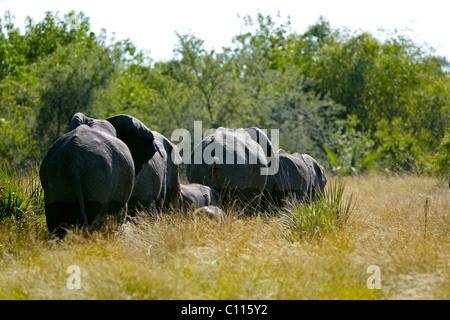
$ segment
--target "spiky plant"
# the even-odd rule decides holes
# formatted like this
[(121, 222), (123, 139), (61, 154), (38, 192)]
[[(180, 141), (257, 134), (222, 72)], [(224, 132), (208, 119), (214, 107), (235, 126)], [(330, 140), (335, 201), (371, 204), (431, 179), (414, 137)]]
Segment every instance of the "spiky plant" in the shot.
[(304, 236), (311, 236), (313, 237), (332, 232), (342, 227), (348, 219), (356, 204), (351, 194), (349, 198), (344, 198), (345, 183), (342, 181), (336, 181), (326, 187), (323, 193), (308, 201), (301, 202), (294, 199), (286, 202), (286, 206), (281, 213), (281, 224), (288, 234), (298, 240)]
[(29, 227), (42, 222), (44, 218), (44, 205), (43, 194), (36, 168), (32, 168), (28, 173), (22, 174), (15, 169), (9, 169), (4, 165), (0, 165), (0, 219), (4, 224), (7, 219), (9, 223), (13, 223), (20, 229), (25, 229)]

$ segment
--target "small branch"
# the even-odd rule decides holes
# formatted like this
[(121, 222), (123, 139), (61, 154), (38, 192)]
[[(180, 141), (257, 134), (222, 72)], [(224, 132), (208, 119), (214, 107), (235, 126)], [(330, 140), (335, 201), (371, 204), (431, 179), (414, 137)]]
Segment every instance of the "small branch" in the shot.
[(424, 240), (426, 240), (427, 226), (428, 215), (429, 203), (429, 198), (427, 197), (425, 201), (424, 209), (425, 211), (425, 221), (424, 236)]

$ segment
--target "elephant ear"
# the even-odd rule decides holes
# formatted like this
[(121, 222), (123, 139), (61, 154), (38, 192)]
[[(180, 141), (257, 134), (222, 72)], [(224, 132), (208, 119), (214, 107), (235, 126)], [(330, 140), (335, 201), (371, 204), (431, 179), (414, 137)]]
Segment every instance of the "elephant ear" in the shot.
[(306, 154), (302, 154), (302, 157), (304, 161), (308, 166), (311, 172), (311, 176), (313, 180), (314, 184), (314, 189), (318, 188), (320, 192), (324, 192), (323, 191), (327, 182), (327, 179), (325, 171), (323, 166), (318, 163), (315, 159), (310, 156)]
[(322, 193), (327, 183), (327, 178), (324, 167), (323, 166), (316, 162), (315, 169), (316, 167), (316, 173), (319, 180), (319, 186)]
[(155, 143), (159, 148), (161, 152), (161, 156), (165, 159), (166, 157), (169, 157), (165, 160), (169, 161), (175, 165), (179, 166), (182, 162), (182, 159), (179, 153), (179, 150), (177, 146), (164, 136), (159, 133), (155, 131), (153, 133), (155, 137)]
[(178, 170), (179, 167), (182, 162), (182, 159), (179, 153), (178, 147), (166, 138), (162, 137), (161, 141), (162, 141), (165, 150), (167, 154), (167, 177), (171, 177), (168, 182), (167, 187), (170, 188), (174, 188), (179, 189)]
[(151, 130), (146, 127), (141, 121), (131, 116), (123, 114), (119, 114), (105, 119), (113, 125), (117, 132), (117, 137), (125, 143), (130, 150), (135, 166), (135, 174), (137, 175), (143, 164), (147, 163), (157, 151), (164, 157), (159, 148), (157, 143), (155, 143), (155, 138)]
[(170, 143), (171, 153), (170, 152), (171, 159), (174, 164), (178, 166), (182, 163), (182, 159), (179, 153), (179, 151), (178, 147), (171, 142), (168, 143)]
[(116, 137), (117, 134), (115, 128), (108, 121), (91, 118), (86, 116), (83, 113), (79, 112), (74, 115), (67, 128), (66, 133), (71, 131), (75, 129), (81, 125), (87, 125), (92, 129), (96, 131), (101, 131), (112, 136)]
[(86, 124), (92, 119), (87, 117), (83, 114), (84, 113), (78, 112), (72, 118), (66, 130), (66, 132), (69, 132), (73, 130), (79, 126), (83, 124)]
[(244, 130), (250, 134), (251, 138), (257, 142), (262, 148), (265, 154), (268, 164), (268, 169), (266, 174), (271, 175), (275, 174), (278, 170), (279, 158), (275, 148), (271, 141), (267, 136), (266, 132), (257, 127), (251, 127)]

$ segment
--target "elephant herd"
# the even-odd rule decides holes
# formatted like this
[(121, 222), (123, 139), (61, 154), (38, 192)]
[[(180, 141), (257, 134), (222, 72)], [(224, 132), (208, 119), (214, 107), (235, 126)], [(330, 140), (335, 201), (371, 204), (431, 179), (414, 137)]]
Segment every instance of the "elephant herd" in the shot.
[(120, 114), (104, 119), (94, 119), (77, 112), (70, 122), (65, 133), (48, 150), (42, 161), (39, 173), (44, 193), (45, 211), (47, 226), (50, 232), (61, 236), (65, 234), (67, 228), (73, 225), (94, 228), (104, 223), (107, 218), (113, 217), (123, 222), (127, 213), (131, 215), (142, 209), (155, 214), (170, 208), (185, 210), (192, 207), (215, 214), (222, 212), (220, 208), (231, 204), (236, 205), (246, 213), (252, 213), (266, 209), (270, 206), (281, 206), (286, 197), (293, 197), (304, 202), (323, 191), (327, 181), (324, 169), (315, 159), (305, 154), (289, 154), (282, 150), (274, 150), (272, 143), (260, 128), (234, 129), (220, 127), (206, 136), (192, 150), (190, 163), (186, 164), (187, 185), (180, 182), (180, 166), (182, 162), (177, 146), (157, 132), (151, 130), (139, 120), (129, 115)]

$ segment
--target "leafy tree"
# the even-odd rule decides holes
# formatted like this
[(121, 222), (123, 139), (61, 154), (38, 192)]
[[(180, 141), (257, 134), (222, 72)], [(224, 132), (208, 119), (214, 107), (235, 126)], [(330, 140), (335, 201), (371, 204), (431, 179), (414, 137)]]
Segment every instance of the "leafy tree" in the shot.
[(114, 66), (105, 48), (84, 43), (74, 43), (57, 49), (53, 54), (41, 60), (38, 66), (37, 74), (40, 80), (39, 88), (40, 100), (40, 107), (37, 116), (37, 133), (43, 138), (46, 145), (55, 140), (64, 133), (65, 129), (73, 114), (79, 111), (88, 114), (95, 115), (92, 104), (95, 89), (105, 84), (114, 70)]
[[(279, 25), (270, 17), (265, 17), (259, 14), (255, 31), (242, 34), (235, 37), (235, 42), (239, 46), (236, 50), (238, 68), (243, 86), (248, 95), (247, 100), (249, 105), (244, 124), (248, 126), (258, 126), (269, 129), (280, 129), (280, 147), (291, 152), (309, 153), (320, 159), (326, 158), (322, 144), (329, 139), (335, 130), (333, 123), (340, 106), (330, 99), (326, 95), (320, 96), (314, 91), (310, 89), (312, 80), (306, 76), (303, 67), (295, 55), (296, 38), (288, 34), (290, 22)], [(247, 27), (255, 27), (251, 18), (245, 17)]]
[(14, 26), (14, 17), (10, 15), (10, 11), (6, 11), (4, 17), (3, 22), (1, 18), (0, 21), (0, 79), (13, 76), (17, 76), (19, 67), (25, 64), (26, 59), (22, 53), (23, 41), (23, 38), (20, 34), (20, 30)]
[(191, 107), (198, 112), (199, 120), (205, 121), (207, 125), (212, 127), (225, 126), (237, 120), (236, 115), (245, 107), (242, 103), (242, 98), (239, 85), (236, 81), (235, 74), (236, 70), (234, 60), (230, 55), (229, 49), (219, 54), (212, 50), (209, 52), (202, 48), (203, 41), (190, 34), (185, 35), (178, 35), (178, 45), (175, 49), (177, 56), (180, 56), (180, 61), (173, 64), (175, 71), (172, 75), (175, 79), (191, 88), (192, 92), (191, 101)]
[(343, 120), (337, 120), (336, 122), (338, 129), (324, 146), (325, 151), (329, 159), (330, 168), (333, 173), (338, 175), (359, 174), (363, 172), (377, 167), (377, 161), (380, 157), (379, 153), (375, 151), (374, 142), (370, 137), (369, 134), (357, 130), (359, 120), (354, 114)]
[(352, 33), (329, 29), (329, 24), (322, 20), (298, 38), (297, 49), (305, 53), (303, 60), (304, 70), (313, 80), (313, 90), (322, 95), (326, 95), (344, 107), (338, 116), (343, 120), (350, 116), (356, 116), (358, 120), (356, 130), (368, 135), (374, 142), (372, 152), (380, 152), (380, 163), (392, 169), (411, 170), (424, 170), (430, 154), (434, 153), (449, 126), (449, 75), (446, 71), (448, 64), (446, 60), (432, 55), (428, 48), (417, 45), (410, 39), (394, 33), (383, 42), (366, 33)]
[(37, 144), (32, 135), (32, 124), (34, 120), (32, 114), (35, 98), (35, 93), (27, 89), (24, 85), (13, 80), (3, 80), (0, 84), (0, 160), (11, 165), (30, 165), (30, 162), (36, 159), (39, 155)]
[(93, 43), (96, 39), (95, 34), (90, 31), (90, 26), (89, 19), (82, 13), (76, 13), (72, 11), (65, 15), (63, 19), (59, 18), (58, 14), (47, 12), (44, 19), (40, 22), (36, 23), (28, 16), (26, 20), (25, 35), (20, 34), (20, 29), (14, 26), (14, 17), (7, 10), (4, 17), (4, 22), (0, 24), (2, 31), (0, 38), (0, 57), (3, 63), (0, 66), (0, 80), (7, 76), (18, 76), (20, 72), (21, 67), (28, 66), (36, 62), (40, 59), (52, 54), (59, 47), (63, 47), (73, 42), (78, 42), (81, 40)]
[(430, 171), (435, 172), (443, 175), (447, 178), (450, 171), (450, 129), (448, 129), (444, 137), (441, 141), (439, 147), (438, 145), (437, 151), (433, 156)]
[(41, 22), (35, 23), (32, 19), (28, 17), (26, 22), (25, 33), (23, 37), (23, 53), (26, 58), (26, 62), (29, 64), (33, 63), (52, 54), (60, 47), (64, 47), (72, 43), (77, 43), (82, 42), (91, 44), (96, 42), (96, 35), (90, 31), (90, 23), (88, 18), (82, 12), (78, 13), (71, 11), (61, 19), (57, 13), (47, 12), (44, 18)]
[(279, 24), (279, 19), (259, 14), (253, 20), (249, 15), (243, 18), (246, 30), (233, 38), (233, 46), (219, 52), (204, 49), (203, 41), (191, 34), (179, 35), (172, 60), (165, 62), (153, 62), (146, 51), (138, 51), (130, 39), (106, 42), (106, 30), (97, 35), (91, 31), (89, 19), (82, 13), (72, 12), (61, 16), (57, 13), (48, 12), (43, 20), (37, 23), (28, 18), (24, 35), (14, 24), (14, 17), (7, 11), (0, 23), (0, 157), (8, 162), (22, 165), (43, 156), (49, 144), (60, 136), (74, 113), (80, 111), (95, 117), (103, 118), (118, 113), (125, 113), (138, 117), (151, 128), (169, 137), (174, 129), (185, 128), (192, 131), (195, 120), (202, 120), (204, 129), (217, 126), (240, 127), (257, 126), (264, 129), (280, 129), (280, 146), (290, 152), (309, 153), (338, 174), (360, 173), (377, 165), (396, 170), (445, 174), (448, 170), (448, 140), (450, 124), (450, 81), (449, 64), (444, 58), (436, 56), (430, 48), (416, 44), (412, 40), (397, 33), (386, 34), (386, 40), (380, 40), (369, 33), (334, 29), (323, 16), (303, 33), (292, 32), (289, 20)]

